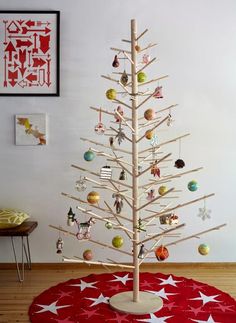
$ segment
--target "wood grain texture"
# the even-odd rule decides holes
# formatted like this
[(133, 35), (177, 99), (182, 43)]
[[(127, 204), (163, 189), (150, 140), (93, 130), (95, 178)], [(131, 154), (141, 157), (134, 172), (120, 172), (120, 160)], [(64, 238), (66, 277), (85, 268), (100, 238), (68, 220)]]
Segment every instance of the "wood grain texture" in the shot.
[[(54, 263), (56, 264), (33, 264), (33, 271), (26, 271), (25, 280), (22, 284), (18, 282), (16, 272), (13, 268), (13, 264), (0, 264), (0, 323), (26, 322), (30, 322), (28, 316), (28, 309), (34, 297), (38, 295), (43, 291), (61, 282), (74, 278), (86, 276), (92, 273), (102, 273), (106, 270), (102, 267), (88, 266), (75, 264)], [(161, 272), (165, 274), (173, 274), (177, 276), (182, 276), (200, 281), (216, 287), (236, 298), (236, 263), (164, 263), (152, 264), (142, 264), (140, 268), (142, 272)], [(118, 268), (113, 271), (123, 271)]]

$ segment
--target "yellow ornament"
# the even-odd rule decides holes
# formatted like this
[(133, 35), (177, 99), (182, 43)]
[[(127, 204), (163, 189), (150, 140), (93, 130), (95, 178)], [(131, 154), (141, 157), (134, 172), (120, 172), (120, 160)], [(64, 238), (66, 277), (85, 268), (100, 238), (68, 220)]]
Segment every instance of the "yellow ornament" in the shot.
[(155, 117), (155, 111), (152, 109), (147, 109), (144, 113), (144, 118), (149, 121), (149, 120), (153, 120)]
[(151, 140), (152, 139), (154, 135), (154, 131), (148, 130), (145, 132), (145, 135), (146, 139)]
[(119, 236), (115, 236), (112, 240), (112, 245), (116, 248), (121, 248), (124, 242), (122, 237), (118, 235)]
[(147, 77), (145, 73), (143, 72), (139, 72), (137, 75), (137, 79), (139, 83), (142, 83), (146, 81)]
[(204, 244), (200, 244), (198, 248), (198, 252), (202, 255), (207, 255), (209, 253), (210, 249), (210, 247), (208, 245)]
[(96, 191), (91, 191), (87, 196), (87, 200), (90, 204), (94, 204), (98, 203), (98, 202), (100, 198), (99, 192), (98, 194)]
[(158, 190), (159, 193), (162, 197), (168, 190), (166, 186), (165, 186), (160, 186)]
[(114, 89), (110, 89), (106, 91), (106, 97), (110, 100), (114, 100), (116, 97), (116, 90)]

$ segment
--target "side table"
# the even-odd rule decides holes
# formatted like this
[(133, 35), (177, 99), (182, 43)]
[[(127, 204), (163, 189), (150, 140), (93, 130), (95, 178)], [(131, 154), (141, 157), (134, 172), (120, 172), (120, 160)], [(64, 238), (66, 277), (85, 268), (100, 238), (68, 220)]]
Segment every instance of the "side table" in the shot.
[[(31, 259), (29, 241), (29, 236), (34, 230), (37, 227), (38, 223), (34, 221), (26, 221), (28, 222), (23, 222), (21, 225), (14, 228), (6, 229), (0, 229), (0, 237), (4, 236), (7, 237), (11, 237), (12, 246), (15, 260), (18, 277), (20, 282), (24, 282), (24, 269), (25, 265), (24, 260), (24, 255), (25, 255), (28, 267), (31, 271)], [(16, 256), (16, 251), (14, 241), (14, 237), (21, 237), (21, 270), (20, 268), (17, 255)], [(24, 238), (26, 239), (27, 247), (27, 249), (25, 245), (25, 241)]]

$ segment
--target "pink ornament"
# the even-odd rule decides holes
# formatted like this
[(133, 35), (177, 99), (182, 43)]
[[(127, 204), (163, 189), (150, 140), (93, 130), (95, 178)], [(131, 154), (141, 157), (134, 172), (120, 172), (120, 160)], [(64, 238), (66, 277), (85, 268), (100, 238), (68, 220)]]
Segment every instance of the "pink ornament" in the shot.
[(94, 127), (95, 133), (99, 134), (100, 135), (104, 134), (106, 130), (106, 129), (105, 125), (101, 122), (101, 110), (100, 108), (99, 115), (99, 123)]
[(156, 99), (163, 98), (162, 91), (162, 86), (157, 86), (153, 95), (153, 97), (158, 98)]
[(142, 63), (145, 64), (149, 63), (151, 58), (150, 59), (150, 55), (146, 54), (144, 54), (142, 58)]
[(122, 107), (120, 106), (119, 105), (115, 111), (115, 115), (116, 122), (121, 122), (122, 120), (118, 114), (116, 114), (117, 111), (122, 117), (124, 115), (124, 111)]

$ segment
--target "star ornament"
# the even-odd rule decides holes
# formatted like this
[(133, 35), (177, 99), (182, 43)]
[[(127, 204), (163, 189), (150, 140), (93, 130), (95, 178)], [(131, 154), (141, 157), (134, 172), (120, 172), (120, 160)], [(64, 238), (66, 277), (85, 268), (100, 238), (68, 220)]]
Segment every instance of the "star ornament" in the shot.
[(173, 278), (171, 274), (167, 279), (158, 278), (159, 280), (163, 280), (162, 281), (159, 285), (171, 285), (175, 287), (177, 287), (176, 284), (177, 283), (179, 283), (183, 281), (179, 281), (173, 280)]
[(210, 213), (211, 215), (211, 211), (210, 209), (206, 209), (206, 207), (202, 207), (204, 208), (199, 208), (199, 211), (198, 216), (201, 217), (202, 220), (209, 219), (211, 218)]
[(204, 303), (202, 304), (204, 305), (210, 302), (221, 302), (215, 299), (215, 298), (219, 296), (219, 295), (208, 296), (199, 291), (200, 297), (189, 299), (192, 300), (200, 300)]
[(141, 322), (156, 323), (167, 323), (167, 321), (166, 320), (172, 317), (174, 316), (172, 316), (158, 317), (151, 313), (150, 316), (150, 317), (151, 318), (147, 319), (136, 320)]
[(116, 281), (120, 282), (124, 285), (126, 285), (127, 281), (132, 280), (133, 279), (128, 277), (129, 275), (130, 274), (126, 274), (126, 275), (122, 277), (120, 276), (112, 275), (117, 278), (113, 280), (109, 280), (112, 282), (116, 282)]
[(42, 308), (42, 309), (34, 313), (40, 313), (47, 312), (47, 311), (52, 313), (58, 315), (58, 314), (57, 310), (63, 308), (71, 306), (72, 305), (64, 305), (58, 306), (56, 305), (58, 301), (58, 300), (48, 305), (36, 304), (38, 306)]
[(88, 283), (84, 281), (81, 279), (80, 282), (80, 284), (75, 284), (69, 285), (75, 287), (80, 287), (82, 292), (84, 290), (87, 288), (93, 288), (97, 289), (97, 288), (96, 286), (92, 286), (98, 282), (96, 282)]
[(211, 315), (210, 315), (207, 321), (203, 320), (205, 321), (201, 320), (197, 320), (191, 319), (193, 321), (199, 323), (219, 323), (221, 322), (215, 321), (214, 320)]
[(99, 304), (102, 303), (108, 304), (109, 302), (109, 297), (107, 297), (103, 296), (102, 292), (98, 298), (84, 298), (90, 300), (94, 301), (93, 302), (90, 306), (91, 307)]

